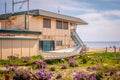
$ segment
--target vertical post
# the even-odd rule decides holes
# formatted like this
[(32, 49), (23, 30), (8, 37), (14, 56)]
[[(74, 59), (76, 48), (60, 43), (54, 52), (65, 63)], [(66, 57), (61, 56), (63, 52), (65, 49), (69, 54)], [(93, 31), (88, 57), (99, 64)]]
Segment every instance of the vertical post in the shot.
[(14, 0), (12, 0), (12, 16), (14, 13)]
[(120, 46), (119, 48), (119, 53), (120, 51)]
[(26, 15), (25, 13), (24, 20), (24, 28), (26, 31)]
[(108, 49), (106, 46), (106, 49), (105, 47), (107, 53)]
[(5, 30), (6, 28), (6, 0), (5, 1)]
[(27, 8), (28, 12), (27, 10), (28, 18), (28, 27), (27, 25), (29, 31), (29, 0), (27, 0)]

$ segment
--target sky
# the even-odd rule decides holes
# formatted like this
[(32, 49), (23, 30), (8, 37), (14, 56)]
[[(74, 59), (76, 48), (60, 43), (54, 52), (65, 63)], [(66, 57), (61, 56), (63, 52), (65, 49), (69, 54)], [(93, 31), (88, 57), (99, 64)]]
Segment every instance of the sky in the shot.
[[(82, 40), (85, 41), (120, 41), (120, 0), (30, 0), (30, 9), (41, 9), (58, 13), (58, 6), (60, 6), (60, 14), (63, 14), (80, 18), (87, 22), (89, 24), (87, 25), (78, 25), (77, 30), (77, 32)], [(4, 2), (6, 1), (7, 3), (7, 13), (12, 12), (12, 8), (11, 3), (12, 5), (12, 0), (4, 0), (0, 0), (0, 14), (3, 14), (5, 12), (4, 9)], [(20, 10), (19, 8), (22, 4), (15, 5), (15, 11), (22, 11), (27, 10), (26, 7), (26, 3), (24, 3), (22, 8)], [(14, 0), (17, 1), (22, 1), (20, 0)]]

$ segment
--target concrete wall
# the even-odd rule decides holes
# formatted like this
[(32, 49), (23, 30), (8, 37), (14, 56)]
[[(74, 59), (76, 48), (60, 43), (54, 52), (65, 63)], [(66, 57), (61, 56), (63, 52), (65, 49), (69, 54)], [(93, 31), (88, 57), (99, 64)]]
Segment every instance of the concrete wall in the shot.
[(13, 55), (21, 57), (24, 57), (29, 56), (27, 57), (35, 55), (39, 55), (39, 45), (38, 47), (39, 41), (37, 40), (0, 40), (0, 59), (7, 59), (7, 56)]

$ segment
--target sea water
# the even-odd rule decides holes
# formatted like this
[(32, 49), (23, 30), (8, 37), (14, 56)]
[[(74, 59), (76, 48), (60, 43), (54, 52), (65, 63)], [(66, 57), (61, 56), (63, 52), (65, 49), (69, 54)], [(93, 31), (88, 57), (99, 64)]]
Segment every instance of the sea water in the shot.
[(88, 41), (90, 42), (87, 41), (85, 42), (84, 42), (87, 47), (96, 48), (100, 48), (111, 47), (115, 47), (113, 46), (117, 47), (120, 47), (120, 41)]

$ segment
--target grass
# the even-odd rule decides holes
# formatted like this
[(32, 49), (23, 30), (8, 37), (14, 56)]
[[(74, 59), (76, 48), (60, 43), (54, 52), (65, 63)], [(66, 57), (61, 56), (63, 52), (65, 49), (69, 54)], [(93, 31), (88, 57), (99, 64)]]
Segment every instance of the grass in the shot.
[[(74, 57), (75, 61), (76, 59), (77, 65), (76, 67), (70, 67), (68, 63), (68, 59), (60, 60), (45, 60), (46, 64), (47, 62), (47, 68), (45, 68), (49, 71), (53, 71), (55, 77), (58, 74), (62, 74), (63, 78), (65, 78), (65, 80), (72, 80), (72, 76), (74, 72), (78, 72), (79, 70), (88, 68), (89, 66), (92, 70), (92, 67), (96, 65), (100, 65), (101, 67), (101, 69), (95, 71), (100, 72), (102, 72), (108, 70), (110, 68), (117, 69), (115, 70), (120, 71), (120, 53), (112, 53), (101, 52), (97, 53), (90, 53), (83, 55)], [(24, 66), (28, 67), (29, 70), (29, 66), (32, 66), (33, 62), (37, 60), (40, 61), (44, 61), (42, 57), (40, 56), (32, 56), (30, 60), (31, 61), (25, 62), (23, 62), (21, 57), (21, 59), (11, 60), (0, 60), (0, 66), (6, 66), (8, 64), (12, 64), (18, 66)], [(67, 69), (61, 69), (61, 64), (65, 64), (67, 65)], [(2, 79), (4, 77), (3, 75)], [(106, 76), (109, 77), (111, 76)], [(109, 74), (108, 72), (107, 74)], [(112, 77), (114, 77), (113, 75)], [(4, 72), (3, 73), (4, 75)]]

